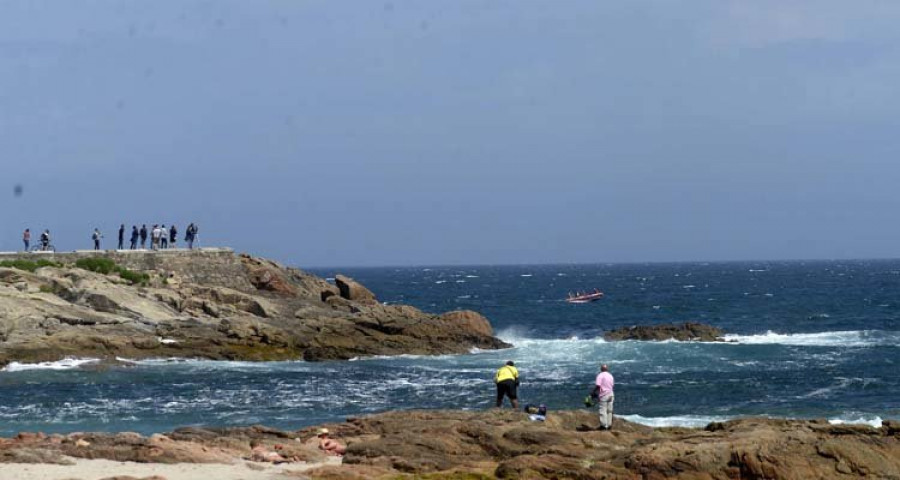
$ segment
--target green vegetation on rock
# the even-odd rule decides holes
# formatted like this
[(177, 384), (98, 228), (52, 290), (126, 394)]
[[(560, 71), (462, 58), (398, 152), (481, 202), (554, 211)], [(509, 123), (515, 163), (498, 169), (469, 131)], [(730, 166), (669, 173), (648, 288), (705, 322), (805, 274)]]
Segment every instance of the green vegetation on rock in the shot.
[(44, 259), (40, 259), (36, 261), (24, 260), (12, 260), (0, 261), (0, 267), (13, 268), (30, 272), (33, 272), (39, 268), (44, 267), (59, 267), (63, 266), (59, 263)]
[(148, 282), (150, 278), (148, 274), (133, 271), (118, 265), (112, 259), (96, 257), (94, 258), (88, 258), (80, 259), (75, 262), (75, 267), (94, 272), (107, 275), (112, 273), (116, 273), (122, 278), (134, 284), (143, 284)]

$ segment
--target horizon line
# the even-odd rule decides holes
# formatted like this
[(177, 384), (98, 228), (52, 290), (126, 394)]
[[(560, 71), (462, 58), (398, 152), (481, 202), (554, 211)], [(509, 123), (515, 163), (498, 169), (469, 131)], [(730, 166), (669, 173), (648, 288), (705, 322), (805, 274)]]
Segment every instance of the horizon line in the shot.
[(866, 258), (859, 257), (855, 258), (796, 258), (772, 259), (724, 260), (660, 260), (638, 261), (601, 261), (579, 262), (547, 262), (525, 263), (462, 263), (432, 264), (418, 264), (400, 265), (394, 264), (366, 265), (355, 265), (307, 266), (296, 268), (321, 270), (342, 269), (367, 269), (390, 268), (448, 268), (471, 267), (540, 267), (553, 266), (636, 265), (704, 264), (751, 263), (771, 263), (775, 262), (786, 263), (792, 263), (857, 262), (888, 261), (898, 260), (898, 257), (872, 257)]

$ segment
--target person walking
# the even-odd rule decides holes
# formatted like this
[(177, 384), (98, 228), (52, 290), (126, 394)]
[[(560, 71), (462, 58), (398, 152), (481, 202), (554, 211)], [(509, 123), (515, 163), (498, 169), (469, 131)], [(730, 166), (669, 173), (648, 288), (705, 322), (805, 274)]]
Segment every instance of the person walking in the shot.
[(610, 430), (613, 422), (614, 384), (614, 377), (609, 373), (609, 369), (607, 365), (603, 364), (600, 369), (600, 373), (596, 376), (594, 394), (598, 399), (598, 411), (600, 419), (600, 429), (606, 430)]
[(141, 249), (145, 249), (146, 247), (146, 242), (148, 234), (148, 232), (146, 224), (142, 224), (142, 226), (139, 233), (140, 233), (140, 241)]
[(94, 231), (92, 237), (94, 244), (94, 250), (100, 250), (100, 241), (102, 237), (102, 235), (97, 227)]
[(176, 248), (177, 238), (177, 229), (174, 223), (170, 228), (169, 233), (170, 243), (172, 248)]
[(124, 240), (125, 228), (124, 224), (120, 224), (120, 227), (118, 231), (118, 242), (117, 249), (120, 250), (124, 249)]
[(160, 246), (163, 250), (168, 248), (168, 231), (165, 225), (163, 224), (160, 228), (160, 237), (159, 235), (160, 242)]
[(497, 388), (496, 407), (502, 407), (504, 397), (509, 397), (512, 409), (518, 409), (517, 388), (519, 385), (519, 373), (513, 361), (510, 360), (496, 372), (494, 380)]
[(26, 228), (24, 231), (23, 236), (23, 241), (26, 253), (28, 251), (30, 246), (31, 234), (30, 229)]
[(134, 224), (133, 226), (130, 239), (130, 250), (135, 250), (136, 248), (139, 237), (140, 236), (138, 228)]

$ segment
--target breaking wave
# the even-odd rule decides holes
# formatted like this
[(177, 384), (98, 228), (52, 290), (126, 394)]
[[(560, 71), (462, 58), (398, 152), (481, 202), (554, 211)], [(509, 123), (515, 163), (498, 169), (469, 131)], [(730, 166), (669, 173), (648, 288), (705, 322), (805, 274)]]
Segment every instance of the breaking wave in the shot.
[[(723, 422), (740, 418), (740, 416), (716, 416), (690, 415), (659, 417), (646, 417), (639, 415), (622, 415), (621, 418), (631, 422), (657, 428), (662, 427), (678, 427), (701, 428), (713, 422)], [(833, 425), (867, 425), (877, 429), (882, 426), (882, 418), (878, 416), (862, 415), (847, 415), (828, 419), (828, 422)]]
[(725, 335), (725, 340), (739, 344), (761, 345), (768, 344), (776, 344), (796, 346), (858, 347), (887, 346), (896, 346), (900, 340), (900, 332), (873, 330), (861, 330), (859, 331), (837, 331), (813, 333), (804, 333), (784, 334), (768, 331), (764, 334), (744, 335)]
[(97, 363), (101, 360), (93, 358), (74, 358), (68, 357), (61, 360), (52, 362), (27, 363), (11, 362), (1, 370), (5, 372), (14, 372), (34, 370), (64, 370), (75, 369), (87, 364)]

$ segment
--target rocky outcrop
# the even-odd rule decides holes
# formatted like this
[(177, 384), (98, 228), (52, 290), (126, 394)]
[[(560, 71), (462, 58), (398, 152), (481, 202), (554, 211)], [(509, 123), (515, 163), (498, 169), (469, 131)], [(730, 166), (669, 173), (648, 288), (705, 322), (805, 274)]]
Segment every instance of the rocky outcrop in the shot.
[[(139, 270), (150, 277), (145, 283), (133, 284), (118, 273), (102, 274), (74, 267), (59, 253), (52, 258), (61, 266), (46, 266), (29, 271), (13, 268), (0, 268), (0, 363), (50, 361), (70, 356), (107, 358), (186, 357), (258, 360), (304, 359), (308, 360), (343, 359), (371, 355), (465, 353), (474, 348), (488, 349), (509, 347), (494, 337), (488, 321), (475, 312), (434, 315), (407, 306), (379, 304), (373, 293), (354, 280), (340, 276), (336, 286), (307, 273), (258, 258), (215, 251), (212, 256), (200, 251), (195, 259), (182, 251), (167, 259), (168, 252), (146, 252), (114, 255), (116, 259), (127, 258), (127, 265), (150, 268)], [(204, 264), (193, 269), (192, 260)]]
[(673, 339), (683, 341), (718, 342), (724, 341), (724, 331), (716, 327), (698, 323), (689, 322), (682, 324), (664, 324), (658, 325), (625, 327), (609, 331), (604, 334), (604, 338), (608, 341), (634, 340), (643, 341), (661, 341)]
[(374, 294), (364, 286), (352, 279), (343, 275), (335, 275), (335, 283), (339, 290), (341, 297), (347, 300), (370, 304), (378, 302)]
[[(333, 437), (348, 446), (342, 465), (323, 466), (303, 472), (302, 478), (331, 479), (435, 478), (570, 479), (791, 479), (900, 478), (900, 425), (886, 421), (883, 427), (833, 425), (817, 420), (783, 420), (751, 418), (711, 424), (703, 429), (675, 428), (651, 428), (616, 419), (612, 431), (599, 431), (591, 427), (597, 423), (596, 414), (587, 410), (551, 412), (546, 422), (531, 422), (524, 413), (507, 410), (482, 411), (403, 411), (349, 419), (344, 423), (328, 425)], [(223, 463), (268, 461), (270, 457), (290, 463), (320, 462), (327, 457), (317, 447), (314, 427), (289, 432), (257, 426), (241, 428), (182, 428), (168, 434), (146, 437), (132, 433), (108, 434), (79, 433), (67, 435), (22, 434), (10, 439), (0, 439), (0, 462), (70, 463), (73, 457), (152, 463)]]

